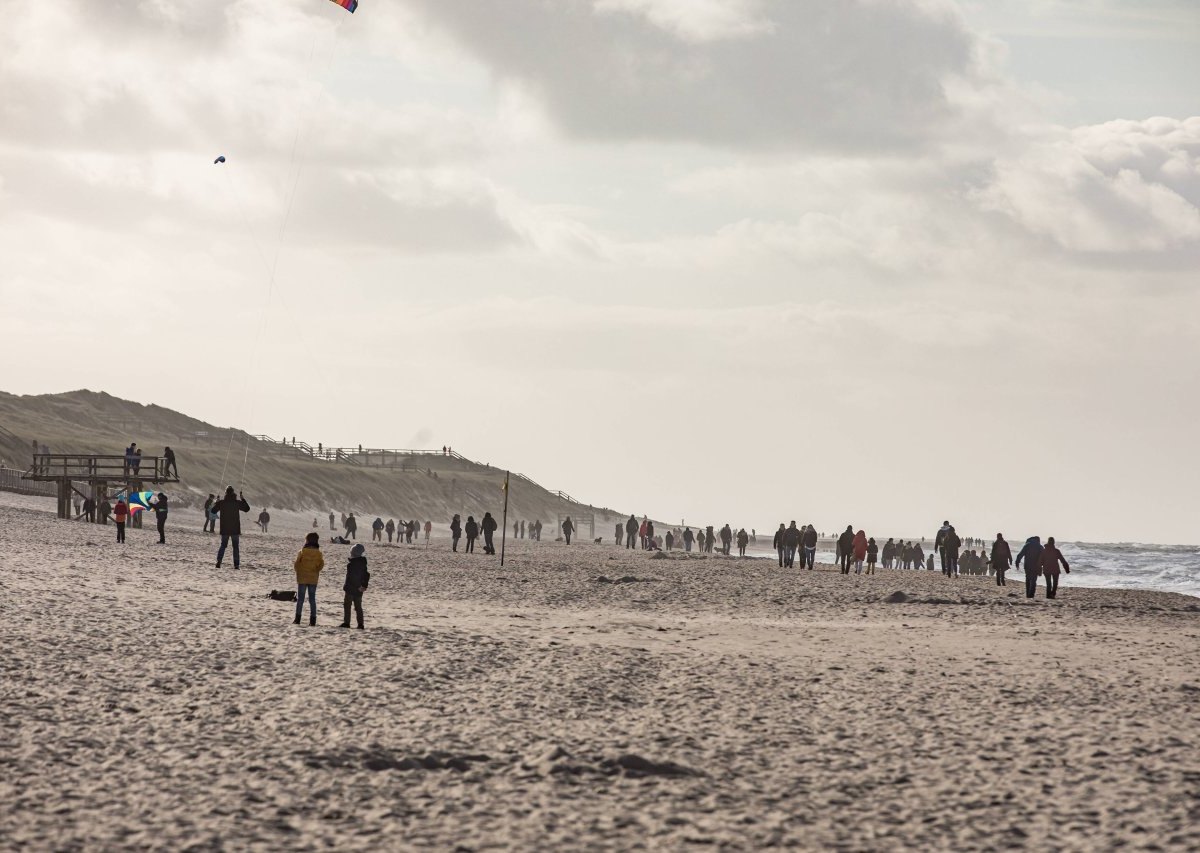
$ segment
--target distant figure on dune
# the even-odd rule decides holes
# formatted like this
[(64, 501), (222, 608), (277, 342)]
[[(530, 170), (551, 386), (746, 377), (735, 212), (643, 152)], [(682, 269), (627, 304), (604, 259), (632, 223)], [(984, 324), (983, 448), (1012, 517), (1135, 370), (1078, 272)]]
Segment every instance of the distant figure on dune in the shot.
[(615, 544), (619, 547), (621, 547), (623, 543), (624, 523), (618, 522), (615, 527)]
[(1037, 580), (1041, 572), (1040, 560), (1044, 549), (1039, 536), (1033, 536), (1028, 538), (1015, 560), (1015, 567), (1020, 569), (1024, 560), (1024, 567), (1026, 587), (1026, 597), (1032, 599), (1036, 594)]
[(837, 556), (841, 574), (849, 574), (854, 540), (855, 537), (852, 525), (848, 525), (846, 529), (839, 537), (837, 544), (838, 551)]
[[(304, 545), (294, 561), (297, 585), (297, 592), (295, 613), (293, 624), (301, 624), (305, 597), (308, 596), (310, 613), (309, 626), (315, 626), (317, 617), (316, 592), (320, 573), (324, 567), (324, 559), (319, 547), (320, 543), (318, 533), (309, 533), (306, 537)], [(355, 549), (361, 549), (362, 545), (356, 545)]]
[(165, 533), (165, 527), (167, 520), (169, 508), (167, 495), (160, 492), (154, 505), (154, 511), (156, 519), (156, 525), (159, 536), (158, 544), (166, 544)]
[(627, 533), (626, 544), (626, 549), (633, 549), (635, 546), (635, 538), (638, 534), (640, 528), (635, 516), (631, 514), (625, 525), (626, 535)]
[(746, 550), (750, 540), (749, 535), (745, 529), (740, 529), (737, 535), (737, 544), (739, 551), (739, 557), (746, 557)]
[(232, 539), (234, 569), (240, 568), (240, 556), (239, 543), (241, 532), (241, 513), (248, 513), (251, 509), (244, 497), (236, 493), (233, 487), (229, 485), (223, 498), (215, 503), (213, 509), (219, 516), (220, 543), (216, 560), (216, 567), (221, 568), (227, 545)]
[(575, 529), (574, 525), (570, 517), (568, 515), (562, 524), (561, 528), (567, 545), (571, 545), (571, 539)]
[(175, 480), (179, 477), (175, 454), (171, 447), (168, 446), (164, 448), (164, 474), (170, 478), (173, 469)]
[(330, 531), (336, 531), (335, 518), (336, 518), (334, 512), (331, 511), (328, 516), (329, 526)]
[(114, 508), (114, 519), (116, 526), (116, 541), (121, 544), (125, 543), (125, 525), (129, 515), (128, 506), (123, 498), (118, 498), (117, 502)]
[(432, 528), (432, 521), (426, 520), (424, 527), (424, 539), (427, 544), (430, 540)]
[(357, 521), (353, 512), (350, 512), (345, 521), (345, 529), (347, 538), (356, 540)]
[(372, 541), (382, 541), (383, 532), (385, 525), (383, 521), (379, 516), (372, 523)]
[(474, 544), (479, 532), (479, 526), (472, 516), (468, 516), (465, 528), (466, 540), (465, 553), (474, 553)]
[(1055, 599), (1059, 584), (1059, 565), (1067, 573), (1071, 572), (1069, 566), (1061, 551), (1056, 546), (1055, 537), (1049, 537), (1040, 557), (1040, 569), (1046, 581), (1046, 599)]
[(1001, 533), (997, 533), (995, 541), (992, 546), (990, 565), (995, 574), (997, 586), (1006, 586), (1005, 574), (1012, 561), (1011, 549)]
[(356, 616), (357, 626), (359, 630), (365, 629), (362, 602), (362, 597), (368, 586), (370, 574), (368, 569), (364, 546), (357, 544), (352, 549), (347, 565), (346, 577), (343, 586), (344, 594), (344, 616), (341, 628), (350, 628), (350, 619), (352, 605)]
[(389, 519), (385, 526), (385, 530), (387, 535), (387, 540), (389, 544), (392, 543), (396, 527), (394, 520)]
[(462, 534), (462, 526), (459, 514), (455, 514), (450, 524), (450, 528), (452, 539), (452, 551), (457, 552), (458, 544)]
[(266, 533), (268, 532), (270, 520), (270, 515), (266, 508), (263, 508), (258, 517), (257, 522), (260, 527), (262, 533)]
[(863, 570), (863, 566), (866, 558), (869, 544), (868, 539), (864, 531), (860, 529), (853, 537), (851, 545), (851, 550), (855, 568), (855, 574), (861, 574)]

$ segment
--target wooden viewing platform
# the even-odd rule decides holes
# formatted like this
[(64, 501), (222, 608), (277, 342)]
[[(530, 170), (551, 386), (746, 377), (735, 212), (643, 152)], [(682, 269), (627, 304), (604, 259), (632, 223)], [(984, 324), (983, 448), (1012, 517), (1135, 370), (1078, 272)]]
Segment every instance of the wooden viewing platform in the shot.
[[(130, 492), (141, 491), (144, 483), (159, 484), (180, 482), (174, 472), (168, 473), (166, 458), (154, 456), (141, 456), (136, 470), (129, 465), (124, 455), (68, 454), (34, 454), (32, 467), (24, 473), (22, 480), (57, 484), (58, 518), (72, 518), (72, 493), (95, 500), (97, 506), (120, 491)], [(75, 483), (86, 483), (90, 488), (89, 493), (76, 489)], [(109, 495), (110, 484), (119, 484), (121, 488)]]

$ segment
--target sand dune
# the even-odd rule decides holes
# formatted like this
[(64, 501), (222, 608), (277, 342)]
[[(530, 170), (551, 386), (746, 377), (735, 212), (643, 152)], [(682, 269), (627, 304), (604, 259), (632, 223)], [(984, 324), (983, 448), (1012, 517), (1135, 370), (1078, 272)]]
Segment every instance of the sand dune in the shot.
[(444, 539), (425, 547), (369, 547), (372, 576), (365, 632), (338, 630), (345, 546), (327, 547), (317, 627), (291, 625), (292, 604), (267, 600), (267, 590), (290, 587), (300, 528), (244, 537), (243, 570), (213, 568), (214, 541), (181, 513), (164, 548), (149, 530), (132, 532), (123, 550), (108, 541), (114, 530), (56, 521), (30, 499), (0, 496), (0, 589), (6, 602), (0, 662), (0, 846), (11, 849), (678, 849), (702, 845), (732, 849), (785, 845), (809, 849), (1198, 849), (1200, 840), (1200, 602), (1176, 595), (1064, 588), (1059, 601), (1026, 603), (1020, 586), (897, 571), (850, 579), (830, 571), (782, 572), (771, 562), (720, 558), (660, 559), (604, 546), (512, 543), (504, 571), (491, 558), (449, 553)]

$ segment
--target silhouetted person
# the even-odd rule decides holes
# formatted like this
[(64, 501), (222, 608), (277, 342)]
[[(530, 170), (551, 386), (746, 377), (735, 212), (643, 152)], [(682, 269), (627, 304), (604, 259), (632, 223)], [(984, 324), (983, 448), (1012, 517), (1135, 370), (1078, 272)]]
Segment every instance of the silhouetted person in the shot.
[(1036, 594), (1037, 580), (1041, 571), (1040, 561), (1044, 549), (1038, 536), (1033, 536), (1028, 538), (1015, 560), (1015, 568), (1021, 568), (1024, 561), (1025, 583), (1026, 597), (1032, 599)]
[(520, 538), (525, 540), (526, 536), (526, 522), (521, 520), (520, 525)]
[(733, 536), (732, 530), (728, 524), (725, 524), (720, 531), (720, 537), (722, 544), (722, 550), (725, 555), (729, 555)]
[(353, 607), (356, 616), (357, 628), (361, 630), (365, 628), (362, 603), (362, 597), (368, 586), (370, 574), (368, 570), (367, 560), (364, 546), (358, 544), (353, 547), (347, 565), (347, 572), (343, 587), (344, 593), (344, 615), (343, 622), (339, 627), (350, 628), (351, 607)]
[(167, 521), (169, 508), (168, 505), (168, 499), (165, 493), (159, 493), (154, 508), (157, 529), (159, 536), (158, 544), (166, 544), (165, 535), (165, 526)]
[(562, 524), (562, 531), (567, 545), (571, 544), (571, 540), (575, 527), (569, 515)]
[(624, 523), (618, 522), (615, 526), (615, 544), (619, 547), (623, 545)]
[(879, 547), (873, 537), (868, 539), (867, 548), (867, 574), (874, 575), (879, 553)]
[(462, 534), (462, 526), (459, 514), (455, 514), (450, 524), (450, 528), (452, 539), (452, 551), (457, 551), (458, 543)]
[(745, 529), (739, 529), (736, 539), (740, 557), (745, 557), (746, 553), (746, 549), (749, 543), (750, 536)]
[(372, 540), (382, 542), (382, 538), (385, 525), (383, 521), (380, 517), (377, 517), (372, 524)]
[(345, 521), (345, 529), (347, 538), (356, 540), (357, 521), (353, 512), (351, 511)]
[(392, 542), (396, 527), (394, 520), (389, 519), (385, 526), (387, 538), (389, 544)]
[(785, 562), (785, 549), (784, 538), (786, 527), (784, 523), (780, 523), (778, 530), (775, 533), (773, 539), (773, 548), (777, 551), (778, 557), (778, 566), (783, 569)]
[(249, 513), (251, 507), (242, 496), (236, 493), (232, 486), (228, 486), (223, 498), (215, 503), (213, 508), (219, 517), (220, 543), (216, 560), (216, 567), (220, 569), (227, 545), (232, 539), (234, 569), (240, 568), (240, 556), (239, 543), (241, 532), (241, 513)]
[(691, 553), (695, 539), (695, 534), (691, 531), (690, 527), (686, 527), (682, 535), (685, 551), (686, 552)]
[(959, 550), (961, 546), (961, 540), (952, 525), (941, 536), (941, 545), (947, 577), (955, 578), (959, 576)]
[(260, 529), (263, 533), (267, 533), (269, 529), (270, 515), (266, 508), (263, 508), (258, 517), (257, 522), (260, 527)]
[(706, 526), (704, 537), (704, 549), (705, 553), (711, 553), (713, 552), (716, 539), (713, 526)]
[(810, 524), (807, 526), (802, 535), (803, 555), (803, 566), (809, 570), (813, 570), (815, 561), (815, 553), (818, 542), (818, 534), (814, 526)]
[(854, 539), (854, 533), (852, 525), (848, 525), (846, 529), (839, 537), (837, 541), (838, 552), (837, 556), (841, 574), (849, 574), (850, 570), (850, 563)]
[(1006, 586), (1005, 574), (1012, 561), (1011, 547), (999, 532), (995, 541), (992, 546), (990, 564), (995, 574), (997, 586)]
[(466, 540), (465, 553), (474, 553), (474, 544), (479, 532), (479, 524), (469, 515), (465, 527)]
[(331, 511), (328, 516), (330, 531), (336, 531), (336, 527), (335, 523), (336, 515)]
[(626, 543), (626, 549), (632, 549), (635, 547), (635, 540), (639, 531), (639, 525), (634, 515), (631, 515), (625, 524), (625, 528), (627, 536)]
[(175, 480), (179, 477), (175, 454), (171, 448), (168, 446), (164, 448), (164, 475), (170, 478), (173, 469)]
[(947, 562), (943, 547), (943, 541), (947, 532), (951, 529), (950, 522), (946, 520), (935, 536), (934, 548), (934, 552), (938, 554), (941, 564), (943, 574), (948, 574), (947, 569)]
[(1055, 599), (1059, 585), (1060, 565), (1066, 573), (1070, 572), (1069, 566), (1061, 551), (1056, 546), (1055, 537), (1049, 537), (1041, 554), (1039, 563), (1042, 575), (1046, 578), (1046, 599)]
[(493, 542), (493, 535), (498, 528), (498, 524), (488, 511), (485, 513), (480, 526), (485, 540), (484, 549), (487, 554), (495, 554), (495, 548)]
[(87, 522), (91, 523), (95, 523), (96, 519), (96, 501), (91, 497), (87, 497), (83, 502), (83, 513)]

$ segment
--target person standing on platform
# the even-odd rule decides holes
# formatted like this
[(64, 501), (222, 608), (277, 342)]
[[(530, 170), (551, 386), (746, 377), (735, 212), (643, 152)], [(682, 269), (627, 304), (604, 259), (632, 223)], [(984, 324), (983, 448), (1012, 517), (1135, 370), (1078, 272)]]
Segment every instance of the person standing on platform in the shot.
[(169, 478), (173, 469), (174, 472), (174, 478), (178, 480), (179, 476), (176, 459), (174, 451), (168, 446), (164, 448), (164, 474)]

